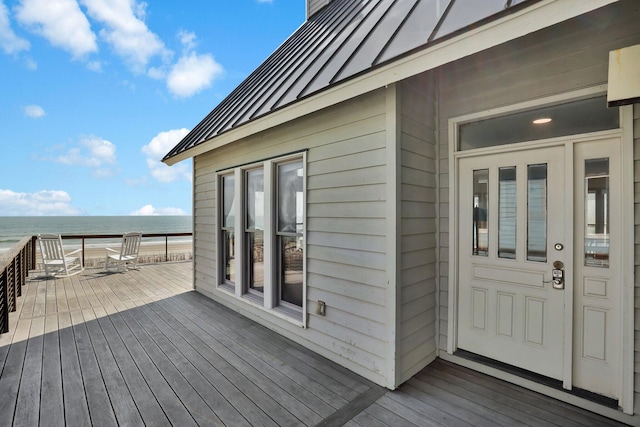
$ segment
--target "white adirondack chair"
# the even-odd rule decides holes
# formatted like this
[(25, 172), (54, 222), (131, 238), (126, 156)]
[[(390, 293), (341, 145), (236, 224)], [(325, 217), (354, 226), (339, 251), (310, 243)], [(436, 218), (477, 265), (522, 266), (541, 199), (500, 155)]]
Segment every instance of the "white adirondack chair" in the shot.
[(107, 271), (114, 267), (119, 271), (126, 271), (128, 268), (127, 264), (133, 264), (133, 268), (137, 269), (139, 249), (142, 234), (139, 232), (128, 232), (123, 234), (121, 247), (119, 251), (111, 248), (106, 248), (106, 262), (105, 267)]
[(64, 277), (77, 274), (84, 270), (82, 255), (82, 249), (78, 249), (65, 253), (61, 236), (58, 234), (39, 234), (38, 239), (45, 275), (49, 277)]

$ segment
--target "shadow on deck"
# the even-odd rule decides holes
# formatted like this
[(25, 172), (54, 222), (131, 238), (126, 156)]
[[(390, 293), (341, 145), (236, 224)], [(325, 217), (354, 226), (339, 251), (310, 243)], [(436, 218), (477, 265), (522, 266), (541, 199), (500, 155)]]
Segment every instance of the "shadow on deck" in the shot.
[(305, 425), (393, 426), (432, 425), (617, 425), (611, 421), (554, 400), (452, 364), (438, 360), (397, 390), (390, 392), (191, 290), (192, 262), (146, 265), (138, 271), (110, 274), (92, 268), (77, 276), (57, 280), (30, 278), (16, 312), (10, 315), (10, 333), (0, 336), (0, 426), (69, 425), (73, 426), (106, 425), (300, 426)]

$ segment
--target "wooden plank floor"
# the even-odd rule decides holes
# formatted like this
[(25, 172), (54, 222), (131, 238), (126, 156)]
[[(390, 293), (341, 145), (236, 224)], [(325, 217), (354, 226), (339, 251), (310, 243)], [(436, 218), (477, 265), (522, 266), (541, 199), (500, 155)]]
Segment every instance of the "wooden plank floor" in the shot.
[(191, 262), (146, 265), (138, 271), (110, 274), (91, 268), (79, 275), (57, 280), (30, 278), (19, 301), (18, 311), (10, 315), (10, 333), (0, 335), (0, 426), (35, 426), (39, 425), (100, 426), (133, 425), (269, 426), (342, 425), (356, 426), (507, 425), (616, 425), (606, 419), (443, 361), (436, 361), (396, 391), (387, 391), (191, 290)]

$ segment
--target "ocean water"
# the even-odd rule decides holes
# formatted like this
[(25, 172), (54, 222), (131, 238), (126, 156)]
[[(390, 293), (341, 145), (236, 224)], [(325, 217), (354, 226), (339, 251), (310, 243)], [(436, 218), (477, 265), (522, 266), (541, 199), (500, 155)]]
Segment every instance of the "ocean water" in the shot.
[[(30, 216), (28, 217), (0, 217), (0, 255), (8, 250), (26, 236), (32, 236), (41, 233), (52, 233), (66, 235), (101, 234), (122, 234), (129, 231), (140, 231), (144, 234), (167, 233), (192, 233), (192, 216), (186, 216), (51, 216)], [(92, 240), (88, 239), (85, 244), (89, 247), (115, 243), (120, 242), (120, 239), (108, 239)], [(191, 237), (172, 237), (170, 241), (189, 241)], [(72, 240), (65, 240), (65, 246), (72, 246), (79, 243)], [(164, 237), (156, 239), (143, 239), (148, 242), (155, 240), (164, 241)]]

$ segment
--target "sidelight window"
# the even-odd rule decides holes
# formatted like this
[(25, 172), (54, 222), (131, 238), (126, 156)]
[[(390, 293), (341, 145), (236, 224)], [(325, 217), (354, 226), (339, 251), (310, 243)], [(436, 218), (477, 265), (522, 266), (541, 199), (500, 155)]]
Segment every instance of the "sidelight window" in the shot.
[(609, 219), (609, 159), (604, 157), (599, 159), (589, 159), (585, 161), (585, 223), (586, 227), (585, 234), (584, 262), (585, 266), (607, 268), (609, 267), (609, 248), (610, 244)]

